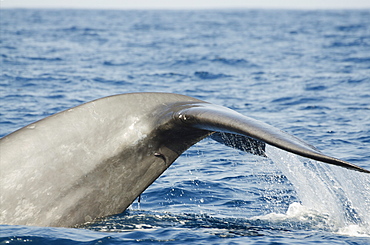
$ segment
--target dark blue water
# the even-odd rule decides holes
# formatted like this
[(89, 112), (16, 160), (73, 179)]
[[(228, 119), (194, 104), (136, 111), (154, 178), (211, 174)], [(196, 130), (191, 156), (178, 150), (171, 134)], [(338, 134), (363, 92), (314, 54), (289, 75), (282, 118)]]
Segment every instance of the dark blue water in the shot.
[[(1, 10), (1, 80), (0, 135), (4, 136), (23, 126), (57, 112), (100, 97), (121, 93), (154, 91), (180, 93), (225, 106), (280, 128), (303, 139), (326, 153), (370, 169), (370, 11), (284, 11), (280, 10), (206, 11), (130, 11), (34, 10)], [(108, 244), (135, 243), (152, 244), (370, 244), (370, 179), (367, 175), (317, 163), (279, 151), (271, 147), (267, 149), (270, 160), (240, 152), (206, 139), (188, 150), (142, 195), (140, 203), (135, 202), (128, 211), (76, 229), (0, 225), (0, 244)]]

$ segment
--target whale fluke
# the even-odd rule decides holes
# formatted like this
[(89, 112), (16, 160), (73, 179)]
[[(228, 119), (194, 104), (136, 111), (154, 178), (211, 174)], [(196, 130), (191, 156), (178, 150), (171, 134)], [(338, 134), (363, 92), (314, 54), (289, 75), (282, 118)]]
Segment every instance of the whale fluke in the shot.
[[(314, 147), (295, 137), (287, 133), (267, 124), (251, 118), (242, 115), (230, 109), (210, 104), (201, 104), (198, 106), (193, 105), (193, 106), (182, 110), (178, 112), (178, 117), (186, 124), (192, 127), (211, 131), (231, 133), (259, 140), (266, 143), (295, 154), (312, 159), (323, 162), (366, 173), (370, 173), (369, 171), (348, 162), (325, 155), (320, 152)], [(253, 153), (253, 149), (246, 151)], [(222, 140), (216, 140), (220, 142)]]
[(164, 93), (133, 93), (107, 97), (84, 104), (56, 114), (31, 124), (0, 139), (0, 224), (70, 227), (91, 221), (97, 218), (122, 212), (186, 150), (194, 144), (208, 136), (226, 145), (258, 155), (266, 157), (264, 151), (266, 143), (287, 151), (312, 159), (366, 173), (370, 171), (344, 161), (324, 155), (313, 147), (299, 139), (271, 126), (240, 114), (232, 110), (183, 95)]

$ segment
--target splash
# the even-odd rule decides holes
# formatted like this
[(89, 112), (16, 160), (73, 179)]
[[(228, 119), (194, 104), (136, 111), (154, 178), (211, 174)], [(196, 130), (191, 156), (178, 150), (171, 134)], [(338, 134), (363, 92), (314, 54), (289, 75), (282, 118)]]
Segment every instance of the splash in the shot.
[(293, 202), (295, 203), (290, 204), (288, 209), (285, 214), (272, 212), (266, 215), (252, 217), (250, 221), (255, 221), (261, 224), (266, 223), (266, 222), (276, 228), (282, 228), (289, 229), (289, 228), (312, 230), (312, 229), (319, 230), (329, 231), (333, 228), (330, 222), (328, 215), (318, 212), (317, 210), (311, 209), (297, 202)]
[[(282, 216), (277, 216), (274, 218), (281, 218), (304, 217), (310, 214), (312, 219), (314, 213), (316, 217), (326, 217), (323, 224), (333, 232), (354, 236), (370, 236), (370, 176), (366, 174), (353, 171), (305, 159), (272, 147), (267, 147), (266, 152), (267, 156), (272, 159), (275, 164), (294, 186), (302, 206), (298, 210), (296, 204), (290, 206), (287, 213)], [(300, 212), (293, 212), (294, 209)]]

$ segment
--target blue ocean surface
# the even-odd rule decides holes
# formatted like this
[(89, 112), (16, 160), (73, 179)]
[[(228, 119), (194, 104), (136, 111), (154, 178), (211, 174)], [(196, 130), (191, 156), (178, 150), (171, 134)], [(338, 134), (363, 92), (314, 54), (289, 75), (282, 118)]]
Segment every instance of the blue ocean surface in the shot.
[[(135, 92), (164, 92), (179, 93), (228, 107), (243, 114), (273, 125), (306, 141), (327, 154), (370, 169), (370, 10), (300, 11), (274, 10), (130, 11), (98, 10), (47, 10), (1, 9), (0, 24), (1, 78), (0, 137), (4, 136), (28, 124), (55, 113), (94, 99), (115, 94)], [(0, 244), (255, 244), (370, 244), (370, 175), (318, 163), (267, 146), (268, 158), (258, 157), (229, 148), (209, 139), (205, 139), (189, 149), (158, 179), (142, 194), (140, 203), (135, 201), (127, 211), (77, 228), (64, 228), (0, 225)]]

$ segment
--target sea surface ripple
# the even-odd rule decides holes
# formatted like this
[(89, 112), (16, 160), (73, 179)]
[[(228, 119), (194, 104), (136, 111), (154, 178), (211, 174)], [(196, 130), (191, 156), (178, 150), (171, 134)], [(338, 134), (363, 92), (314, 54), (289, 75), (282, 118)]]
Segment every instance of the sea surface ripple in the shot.
[[(94, 99), (115, 94), (134, 92), (167, 92), (184, 94), (231, 108), (241, 113), (268, 123), (299, 137), (326, 153), (370, 170), (370, 10), (301, 11), (285, 10), (122, 11), (106, 10), (47, 10), (1, 9), (0, 47), (1, 61), (0, 92), (0, 137), (47, 116)], [(0, 244), (107, 244), (135, 243), (153, 244), (370, 244), (370, 178), (362, 174), (325, 166), (270, 148), (268, 159), (242, 153), (207, 139), (188, 150), (156, 181), (142, 194), (140, 204), (136, 200), (127, 211), (75, 229), (0, 225)]]

